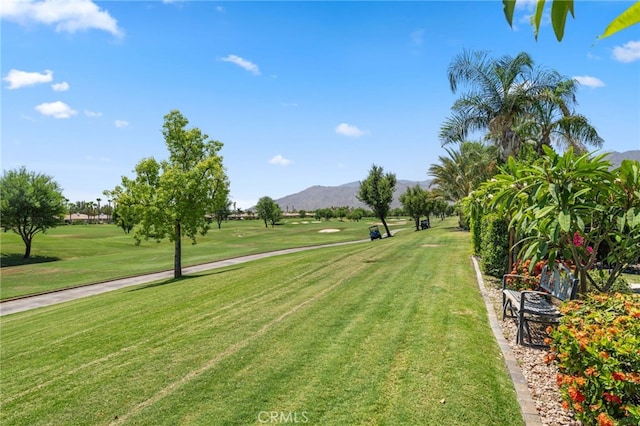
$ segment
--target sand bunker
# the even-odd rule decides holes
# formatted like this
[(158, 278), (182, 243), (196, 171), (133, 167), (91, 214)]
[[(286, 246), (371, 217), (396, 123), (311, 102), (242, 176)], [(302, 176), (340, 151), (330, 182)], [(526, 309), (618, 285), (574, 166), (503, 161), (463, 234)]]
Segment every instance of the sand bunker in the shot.
[(317, 231), (320, 233), (329, 233), (340, 232), (340, 230), (338, 229), (334, 229), (328, 228), (330, 229), (324, 229)]

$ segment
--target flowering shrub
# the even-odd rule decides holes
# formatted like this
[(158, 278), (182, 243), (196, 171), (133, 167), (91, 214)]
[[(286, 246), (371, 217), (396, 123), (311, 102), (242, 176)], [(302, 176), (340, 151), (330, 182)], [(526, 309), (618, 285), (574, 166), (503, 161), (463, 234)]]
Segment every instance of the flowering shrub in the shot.
[(520, 260), (516, 261), (513, 266), (510, 274), (515, 275), (519, 275), (522, 277), (507, 277), (507, 284), (512, 288), (519, 290), (538, 290), (538, 284), (540, 281), (542, 269), (546, 265), (547, 261), (538, 261), (531, 269), (531, 260), (529, 259), (524, 262)]
[(563, 406), (567, 409), (573, 409), (578, 419), (589, 425), (640, 425), (640, 296), (633, 294), (589, 295), (585, 300), (568, 302), (561, 307), (564, 314), (557, 329), (549, 328), (551, 352), (545, 357), (547, 362), (555, 361), (558, 366), (557, 382), (563, 398)]

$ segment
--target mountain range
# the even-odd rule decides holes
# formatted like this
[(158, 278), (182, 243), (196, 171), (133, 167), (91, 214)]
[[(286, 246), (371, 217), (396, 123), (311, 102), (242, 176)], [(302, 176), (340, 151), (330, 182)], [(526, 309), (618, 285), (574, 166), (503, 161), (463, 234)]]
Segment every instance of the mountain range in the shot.
[[(352, 182), (337, 186), (324, 186), (316, 185), (294, 194), (288, 195), (279, 199), (274, 200), (284, 212), (290, 212), (296, 210), (305, 210), (312, 211), (320, 208), (339, 207), (361, 207), (368, 208), (365, 204), (359, 201), (356, 196), (359, 188), (360, 182)], [(405, 192), (407, 188), (417, 184), (424, 189), (428, 189), (432, 180), (420, 181), (398, 180), (394, 194), (394, 200), (391, 205), (392, 208), (400, 207), (399, 196)], [(634, 150), (623, 152), (610, 152), (608, 159), (614, 167), (618, 167), (623, 159), (628, 159), (640, 161), (640, 150)]]

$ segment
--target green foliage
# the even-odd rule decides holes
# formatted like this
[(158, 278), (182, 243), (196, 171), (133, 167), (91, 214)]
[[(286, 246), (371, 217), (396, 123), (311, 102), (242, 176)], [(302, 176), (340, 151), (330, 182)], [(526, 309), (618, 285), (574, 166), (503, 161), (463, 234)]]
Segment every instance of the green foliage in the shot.
[(60, 224), (67, 209), (65, 199), (58, 184), (50, 177), (46, 175), (27, 171), (24, 166), (19, 169), (6, 171), (0, 181), (0, 216), (2, 220), (2, 228), (4, 232), (13, 231), (21, 237), (25, 245), (24, 259), (30, 258), (33, 237), (37, 234)]
[(416, 231), (420, 230), (420, 217), (427, 214), (429, 199), (429, 193), (416, 184), (414, 187), (407, 188), (405, 192), (398, 197), (407, 215), (411, 217), (414, 221)]
[(562, 309), (564, 313), (559, 326), (551, 332), (551, 352), (547, 360), (556, 360), (559, 372), (557, 381), (567, 408), (572, 408), (577, 418), (585, 424), (616, 425), (636, 425), (640, 423), (640, 343), (640, 296), (632, 294), (612, 294), (610, 295), (591, 295), (584, 300), (568, 302)]
[[(640, 163), (625, 160), (618, 169), (611, 170), (605, 154), (595, 156), (590, 154), (576, 156), (571, 149), (561, 156), (545, 146), (545, 156), (532, 164), (523, 163), (510, 158), (502, 173), (496, 176), (496, 183), (492, 186), (496, 192), (492, 205), (502, 210), (512, 218), (510, 224), (523, 236), (520, 257), (535, 262), (546, 258), (551, 263), (556, 259), (570, 259), (576, 267), (581, 281), (581, 292), (585, 293), (588, 276), (587, 271), (593, 269), (599, 263), (606, 265), (609, 277), (600, 291), (608, 291), (625, 268), (640, 255)], [(606, 249), (599, 259), (600, 247)]]
[(509, 248), (508, 247), (508, 223), (504, 218), (497, 214), (487, 214), (482, 218), (481, 231), (481, 265), (485, 273), (492, 276), (501, 277), (507, 273), (507, 266)]
[[(561, 41), (564, 35), (566, 20), (569, 13), (575, 18), (574, 13), (574, 0), (553, 0), (551, 10), (551, 21), (557, 40)], [(604, 38), (614, 34), (619, 31), (630, 27), (640, 22), (640, 2), (636, 2), (621, 14), (612, 20), (599, 38)], [(546, 0), (537, 0), (535, 13), (531, 20), (534, 31), (535, 39), (537, 40), (542, 21), (542, 17)], [(506, 21), (512, 26), (516, 0), (502, 0)]]
[(373, 211), (377, 218), (381, 220), (386, 232), (388, 236), (392, 236), (385, 219), (389, 213), (391, 204), (393, 200), (393, 195), (397, 181), (396, 175), (392, 173), (384, 173), (383, 167), (373, 164), (366, 179), (360, 182), (359, 190), (357, 195), (357, 199), (369, 206)]
[(122, 177), (122, 189), (114, 191), (120, 194), (116, 200), (118, 205), (129, 206), (135, 210), (131, 213), (132, 220), (140, 220), (134, 232), (136, 240), (152, 238), (158, 241), (167, 238), (175, 243), (175, 256), (174, 272), (176, 277), (181, 276), (181, 248), (180, 243), (182, 235), (189, 237), (195, 245), (197, 234), (205, 235), (210, 227), (205, 215), (222, 208), (227, 200), (229, 185), (219, 152), (222, 147), (221, 142), (211, 140), (197, 128), (187, 129), (188, 121), (179, 111), (175, 110), (165, 116), (162, 132), (169, 152), (169, 160), (158, 161), (153, 158), (142, 159), (135, 167), (136, 177), (132, 179)]
[(282, 217), (282, 211), (278, 204), (270, 197), (265, 196), (260, 198), (256, 206), (256, 213), (260, 219), (264, 220), (265, 227), (268, 227), (269, 222), (273, 228), (276, 223), (280, 221)]

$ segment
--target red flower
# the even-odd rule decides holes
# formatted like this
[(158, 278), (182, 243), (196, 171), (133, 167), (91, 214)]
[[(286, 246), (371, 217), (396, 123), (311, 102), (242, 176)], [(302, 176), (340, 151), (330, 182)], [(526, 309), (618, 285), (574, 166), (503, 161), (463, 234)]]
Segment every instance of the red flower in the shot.
[(573, 238), (573, 242), (575, 246), (582, 246), (584, 243), (584, 238), (577, 232), (575, 232)]
[(608, 401), (613, 403), (620, 404), (622, 403), (622, 400), (616, 395), (606, 392), (604, 392), (603, 395), (604, 399)]
[(585, 398), (585, 396), (581, 393), (577, 387), (571, 386), (568, 390), (569, 395), (573, 401), (577, 402), (578, 403), (584, 402)]

